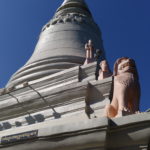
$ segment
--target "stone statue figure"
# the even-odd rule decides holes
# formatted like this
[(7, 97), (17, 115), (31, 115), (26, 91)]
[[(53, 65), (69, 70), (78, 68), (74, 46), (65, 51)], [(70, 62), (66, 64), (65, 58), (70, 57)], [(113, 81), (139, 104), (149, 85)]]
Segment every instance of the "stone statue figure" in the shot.
[(94, 61), (94, 48), (92, 40), (89, 40), (88, 43), (85, 44), (86, 55), (86, 59), (84, 63), (84, 65), (88, 64)]
[(138, 75), (136, 67), (135, 62), (134, 60), (127, 57), (123, 57), (119, 59), (118, 59), (115, 64), (114, 67), (114, 77), (113, 92), (113, 96), (111, 104), (106, 106), (105, 113), (106, 116), (110, 118), (116, 117), (120, 117), (126, 115), (137, 113), (139, 112), (140, 91), (140, 87)]
[(101, 58), (104, 59), (102, 57), (103, 51), (99, 49), (96, 49), (96, 52), (94, 57), (97, 62), (95, 73), (95, 80), (98, 80), (99, 73), (100, 67), (99, 63), (100, 63)]
[(99, 65), (100, 65), (99, 75), (98, 80), (102, 80), (111, 76), (112, 76), (112, 74), (109, 68), (109, 66), (107, 62), (107, 60), (102, 60), (104, 61), (101, 61)]

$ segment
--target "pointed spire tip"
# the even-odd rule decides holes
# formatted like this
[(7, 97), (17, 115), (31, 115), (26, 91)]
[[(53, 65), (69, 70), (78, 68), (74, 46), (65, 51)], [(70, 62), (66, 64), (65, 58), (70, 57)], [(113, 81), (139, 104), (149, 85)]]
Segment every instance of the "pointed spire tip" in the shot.
[(61, 4), (64, 5), (67, 3), (73, 2), (84, 3), (85, 5), (85, 1), (83, 0), (63, 0), (65, 1)]

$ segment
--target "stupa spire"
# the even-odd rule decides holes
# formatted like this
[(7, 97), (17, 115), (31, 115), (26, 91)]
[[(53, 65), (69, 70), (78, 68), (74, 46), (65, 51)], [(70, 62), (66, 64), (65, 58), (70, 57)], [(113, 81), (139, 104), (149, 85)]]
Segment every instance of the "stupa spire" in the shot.
[(64, 0), (64, 3), (63, 1), (62, 6), (68, 3), (76, 2), (85, 4), (85, 1), (83, 0)]
[(64, 1), (60, 7), (58, 8), (56, 13), (55, 16), (66, 13), (72, 12), (76, 13), (75, 12), (79, 13), (83, 13), (89, 16), (90, 14), (91, 16), (91, 12), (89, 10), (87, 5), (84, 0), (64, 0)]
[(85, 59), (85, 43), (90, 39), (92, 40), (95, 48), (98, 49), (103, 49), (100, 30), (97, 25), (94, 21), (90, 11), (87, 5), (84, 0), (65, 0), (62, 4), (57, 10), (53, 17), (43, 28), (41, 32), (39, 40), (36, 46), (33, 54), (26, 64), (18, 71), (13, 75), (7, 85), (8, 86), (15, 86), (27, 82), (38, 79), (45, 76), (67, 69), (75, 66), (83, 64)]

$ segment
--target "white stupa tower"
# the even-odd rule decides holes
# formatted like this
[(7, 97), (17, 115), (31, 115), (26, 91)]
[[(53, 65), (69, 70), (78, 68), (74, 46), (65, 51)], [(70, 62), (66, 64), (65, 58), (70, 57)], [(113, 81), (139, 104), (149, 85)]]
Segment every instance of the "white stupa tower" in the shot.
[[(85, 45), (90, 38), (93, 41), (94, 49), (100, 49), (103, 53), (100, 58), (105, 60), (105, 52), (104, 52), (100, 29), (94, 21), (91, 13), (85, 1), (83, 0), (65, 0), (57, 10), (54, 16), (43, 28), (33, 54), (26, 64), (12, 76), (5, 88), (0, 89), (0, 149), (3, 150), (149, 150), (150, 138), (150, 113), (148, 112), (114, 118), (110, 119), (105, 116), (106, 105), (110, 104), (113, 92), (113, 77), (108, 77), (102, 80), (95, 80), (95, 73), (97, 62), (91, 62), (83, 66), (86, 54)], [(95, 0), (90, 0), (94, 3)]]

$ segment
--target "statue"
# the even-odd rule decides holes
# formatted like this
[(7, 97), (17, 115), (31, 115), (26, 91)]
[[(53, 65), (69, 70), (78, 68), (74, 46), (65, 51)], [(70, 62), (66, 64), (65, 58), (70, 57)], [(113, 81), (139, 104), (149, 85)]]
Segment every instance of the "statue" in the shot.
[(125, 115), (134, 114), (139, 112), (140, 91), (140, 87), (138, 75), (136, 67), (135, 62), (134, 60), (127, 57), (124, 57), (117, 60), (114, 66), (114, 75), (113, 96), (111, 104), (106, 106), (105, 113), (106, 116), (110, 118), (116, 117), (120, 117)]
[(112, 76), (112, 74), (109, 68), (109, 66), (106, 60), (103, 60), (102, 62), (101, 60), (100, 67), (98, 80), (102, 80), (111, 76)]
[(88, 64), (94, 61), (94, 47), (91, 39), (90, 41), (89, 39), (88, 43), (85, 44), (86, 55), (86, 59), (84, 63), (84, 65)]
[(103, 51), (99, 49), (96, 49), (95, 57), (96, 61), (99, 61), (103, 53)]
[(94, 57), (96, 59), (97, 63), (95, 73), (95, 80), (98, 80), (99, 73), (100, 67), (99, 63), (101, 56), (102, 58), (103, 51), (99, 49), (96, 49), (96, 53)]

